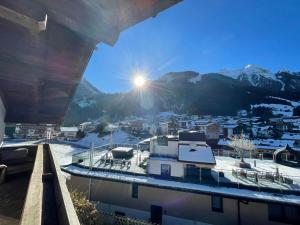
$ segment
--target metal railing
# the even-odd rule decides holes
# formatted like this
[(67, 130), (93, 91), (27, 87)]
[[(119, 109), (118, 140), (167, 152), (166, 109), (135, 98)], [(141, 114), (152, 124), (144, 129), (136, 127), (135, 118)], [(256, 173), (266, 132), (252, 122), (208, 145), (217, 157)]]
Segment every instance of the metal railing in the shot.
[[(93, 153), (93, 157), (101, 157), (103, 153), (102, 152), (106, 150), (110, 150), (119, 147), (131, 147), (135, 150), (139, 149), (138, 148), (138, 145), (130, 144), (105, 144), (107, 145), (97, 146), (99, 147), (94, 147)], [(72, 156), (72, 163), (77, 163), (81, 161), (84, 161), (90, 158), (91, 150), (89, 149), (83, 152), (77, 153), (73, 155)]]

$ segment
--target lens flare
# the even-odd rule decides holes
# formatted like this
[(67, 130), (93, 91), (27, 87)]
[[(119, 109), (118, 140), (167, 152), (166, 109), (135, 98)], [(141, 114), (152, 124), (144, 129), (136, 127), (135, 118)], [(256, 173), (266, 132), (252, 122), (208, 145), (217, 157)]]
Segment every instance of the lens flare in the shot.
[(141, 75), (136, 75), (133, 81), (133, 82), (136, 87), (141, 88), (144, 86), (145, 86), (146, 82), (146, 78), (145, 77)]

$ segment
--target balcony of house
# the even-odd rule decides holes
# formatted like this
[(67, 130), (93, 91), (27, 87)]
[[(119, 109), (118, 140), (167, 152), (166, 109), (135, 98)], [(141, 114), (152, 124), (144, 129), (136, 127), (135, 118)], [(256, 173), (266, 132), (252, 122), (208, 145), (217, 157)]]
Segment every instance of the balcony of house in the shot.
[(67, 189), (64, 179), (61, 174), (60, 167), (56, 162), (51, 152), (49, 145), (29, 145), (23, 146), (14, 145), (14, 146), (1, 148), (0, 157), (0, 224), (14, 225), (15, 224), (29, 225), (42, 224), (70, 224), (79, 225), (78, 219)]

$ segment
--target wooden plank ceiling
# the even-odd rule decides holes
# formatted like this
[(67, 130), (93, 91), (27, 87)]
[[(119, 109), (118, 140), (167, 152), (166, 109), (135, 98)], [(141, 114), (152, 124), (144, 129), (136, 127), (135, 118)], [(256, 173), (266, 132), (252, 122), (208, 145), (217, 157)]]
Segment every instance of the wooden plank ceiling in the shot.
[[(9, 11), (0, 11), (0, 94), (6, 108), (6, 122), (39, 123), (60, 123), (75, 91), (82, 77), (84, 71), (96, 45), (101, 42), (112, 45), (116, 42), (121, 31), (166, 9), (180, 1), (179, 0), (73, 0), (0, 0), (0, 7)], [(38, 32), (36, 27), (32, 27), (40, 21), (44, 21), (47, 17), (46, 29)], [(20, 15), (29, 19), (19, 19)], [(23, 21), (29, 21), (25, 25)]]

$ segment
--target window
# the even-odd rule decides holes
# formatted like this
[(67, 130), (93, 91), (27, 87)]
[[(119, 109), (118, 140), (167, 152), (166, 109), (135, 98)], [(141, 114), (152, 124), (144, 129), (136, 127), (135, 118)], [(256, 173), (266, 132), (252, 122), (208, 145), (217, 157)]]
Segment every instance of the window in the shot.
[(269, 220), (271, 221), (282, 222), (287, 223), (296, 224), (299, 222), (298, 219), (300, 212), (300, 207), (284, 205), (276, 204), (268, 204), (268, 208)]
[(161, 176), (166, 177), (170, 177), (171, 175), (171, 166), (168, 164), (161, 164)]
[(160, 136), (158, 137), (157, 138), (157, 144), (161, 146), (168, 146), (168, 137), (164, 136)]
[(124, 217), (127, 215), (123, 212), (117, 211), (115, 211), (115, 215), (120, 217)]
[(219, 212), (223, 212), (223, 200), (221, 196), (216, 195), (212, 195), (211, 197), (212, 211)]
[(134, 183), (132, 185), (132, 198), (138, 198), (138, 184)]

